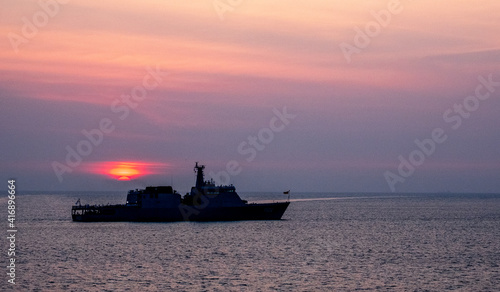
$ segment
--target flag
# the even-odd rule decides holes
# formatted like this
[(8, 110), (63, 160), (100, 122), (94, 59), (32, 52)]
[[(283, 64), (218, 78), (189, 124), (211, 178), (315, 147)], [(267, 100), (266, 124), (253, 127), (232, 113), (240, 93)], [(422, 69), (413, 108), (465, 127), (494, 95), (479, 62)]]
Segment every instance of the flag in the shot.
[(285, 194), (285, 195), (290, 193), (290, 190), (286, 191), (282, 193)]

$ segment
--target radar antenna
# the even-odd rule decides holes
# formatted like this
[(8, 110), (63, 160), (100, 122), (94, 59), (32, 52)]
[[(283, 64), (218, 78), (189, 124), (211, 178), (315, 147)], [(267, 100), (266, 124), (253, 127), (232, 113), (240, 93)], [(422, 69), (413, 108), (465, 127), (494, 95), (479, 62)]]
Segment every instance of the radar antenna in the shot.
[(196, 188), (199, 190), (201, 190), (204, 183), (204, 175), (203, 171), (205, 167), (204, 165), (198, 166), (198, 162), (197, 161), (194, 168), (194, 172), (197, 174), (196, 183)]

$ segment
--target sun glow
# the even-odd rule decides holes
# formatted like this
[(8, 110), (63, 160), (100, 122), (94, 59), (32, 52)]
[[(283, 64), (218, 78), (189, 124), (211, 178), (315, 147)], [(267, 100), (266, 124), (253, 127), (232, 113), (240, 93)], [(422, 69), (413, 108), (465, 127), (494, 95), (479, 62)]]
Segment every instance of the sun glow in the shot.
[(120, 164), (122, 165), (118, 165), (117, 167), (110, 170), (109, 169), (109, 174), (114, 176), (118, 176), (120, 178), (125, 177), (129, 177), (137, 175), (141, 174), (140, 173), (140, 171), (134, 168), (136, 167), (135, 165), (125, 164)]
[(159, 163), (133, 162), (131, 161), (110, 161), (106, 162), (100, 162), (90, 163), (86, 168), (89, 172), (102, 175), (106, 175), (114, 179), (122, 181), (127, 181), (132, 180), (145, 175), (153, 174), (164, 173), (166, 168), (167, 168), (167, 164)]

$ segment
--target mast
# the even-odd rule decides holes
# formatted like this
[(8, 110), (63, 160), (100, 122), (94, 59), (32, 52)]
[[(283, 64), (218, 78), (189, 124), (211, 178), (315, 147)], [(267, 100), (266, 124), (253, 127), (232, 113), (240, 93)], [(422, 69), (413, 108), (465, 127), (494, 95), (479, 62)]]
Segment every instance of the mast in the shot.
[(198, 166), (198, 162), (196, 162), (196, 164), (194, 168), (195, 173), (197, 174), (196, 181), (196, 189), (201, 190), (204, 183), (204, 175), (203, 170), (205, 167), (204, 165)]

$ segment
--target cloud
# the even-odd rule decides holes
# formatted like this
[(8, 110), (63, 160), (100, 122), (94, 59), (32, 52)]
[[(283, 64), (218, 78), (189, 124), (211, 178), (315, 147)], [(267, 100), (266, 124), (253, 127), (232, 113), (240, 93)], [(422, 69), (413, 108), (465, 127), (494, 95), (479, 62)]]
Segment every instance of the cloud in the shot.
[[(496, 34), (498, 2), (484, 0), (481, 5), (459, 0), (451, 6), (445, 1), (401, 1), (405, 9), (348, 64), (338, 46), (342, 42), (352, 42), (356, 32), (353, 27), (362, 27), (373, 19), (372, 11), (384, 9), (388, 3), (373, 1), (315, 1), (310, 2), (244, 1), (221, 22), (210, 1), (200, 2), (156, 1), (74, 1), (68, 3), (27, 43), (16, 54), (7, 39), (0, 43), (0, 134), (9, 138), (2, 141), (1, 173), (30, 177), (34, 186), (60, 189), (86, 187), (86, 181), (97, 179), (95, 174), (83, 172), (69, 174), (63, 184), (59, 184), (50, 167), (50, 161), (64, 161), (66, 146), (75, 146), (83, 137), (82, 130), (96, 128), (101, 118), (111, 118), (116, 128), (87, 159), (86, 163), (121, 161), (169, 163), (175, 170), (188, 169), (190, 181), (192, 161), (201, 159), (219, 167), (232, 159), (243, 159), (237, 150), (238, 144), (268, 125), (273, 109), (285, 106), (298, 117), (291, 126), (259, 155), (259, 160), (247, 165), (240, 180), (247, 188), (253, 185), (245, 181), (262, 181), (261, 186), (273, 187), (274, 176), (284, 185), (291, 180), (300, 188), (299, 178), (307, 179), (304, 189), (315, 188), (329, 190), (335, 187), (386, 190), (381, 170), (397, 162), (397, 157), (414, 149), (414, 139), (427, 137), (434, 127), (443, 127), (442, 113), (474, 91), (478, 76), (498, 72), (499, 49)], [(458, 131), (448, 133), (454, 142), (446, 145), (421, 168), (427, 173), (452, 177), (451, 181), (460, 185), (460, 174), (496, 172), (492, 166), (498, 159), (498, 136), (493, 125), (498, 124), (498, 101), (492, 98)], [(158, 66), (168, 74), (124, 119), (110, 109), (112, 104), (141, 84), (148, 68)], [(38, 1), (9, 1), (1, 12), (0, 34), (21, 33), (23, 17), (31, 18), (40, 9)], [(486, 190), (497, 185), (492, 179), (484, 180)], [(325, 182), (335, 175), (335, 182)], [(408, 189), (419, 188), (408, 183)]]

